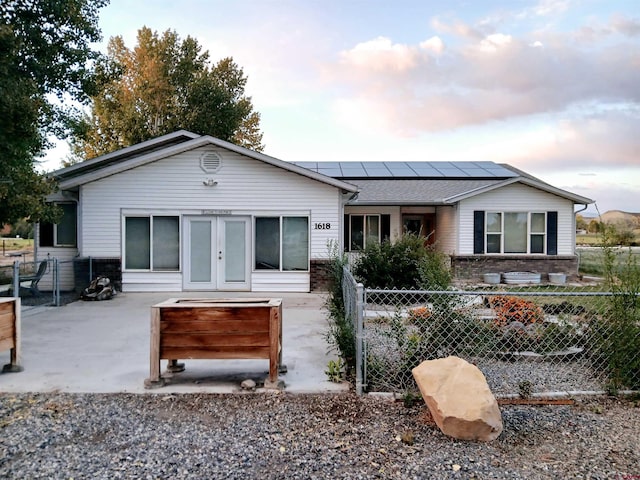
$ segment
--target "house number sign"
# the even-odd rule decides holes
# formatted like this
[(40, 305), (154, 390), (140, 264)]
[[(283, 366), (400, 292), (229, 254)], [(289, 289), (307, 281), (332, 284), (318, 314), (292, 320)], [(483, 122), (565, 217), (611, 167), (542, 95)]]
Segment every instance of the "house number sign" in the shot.
[(331, 223), (327, 222), (323, 222), (325, 223), (314, 223), (314, 230), (329, 230), (331, 227)]

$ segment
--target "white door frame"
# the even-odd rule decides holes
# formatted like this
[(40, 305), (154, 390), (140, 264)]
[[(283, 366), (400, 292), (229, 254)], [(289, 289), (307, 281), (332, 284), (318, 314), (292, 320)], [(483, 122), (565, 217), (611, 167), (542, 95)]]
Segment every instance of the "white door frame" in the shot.
[[(245, 216), (185, 215), (183, 219), (183, 290), (202, 291), (249, 291), (251, 287), (251, 217)], [(192, 238), (193, 223), (209, 223), (208, 239), (206, 226), (200, 226), (198, 234), (202, 236), (196, 239)], [(227, 231), (236, 235), (229, 242), (229, 253), (225, 247)], [(192, 247), (201, 248), (200, 257), (192, 259)], [(193, 269), (192, 260), (199, 272), (200, 279), (192, 280)], [(244, 230), (229, 230), (232, 226), (236, 227), (240, 224), (244, 226)], [(231, 265), (227, 262), (235, 262), (234, 258), (243, 263), (239, 270), (237, 262)], [(241, 257), (230, 257), (237, 254)], [(192, 245), (192, 240), (198, 242)]]

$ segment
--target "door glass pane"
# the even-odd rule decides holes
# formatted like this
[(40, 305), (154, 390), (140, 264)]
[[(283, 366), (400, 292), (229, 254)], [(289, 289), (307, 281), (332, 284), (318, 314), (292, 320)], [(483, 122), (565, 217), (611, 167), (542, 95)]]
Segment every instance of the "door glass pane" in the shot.
[(282, 256), (283, 270), (308, 270), (308, 260), (309, 238), (308, 217), (283, 217), (283, 241)]
[(504, 253), (527, 253), (527, 222), (528, 214), (525, 212), (515, 213), (517, 212), (504, 212)]
[(350, 250), (360, 250), (364, 248), (364, 216), (360, 215), (350, 215)]
[(367, 234), (366, 239), (366, 243), (368, 246), (370, 242), (375, 243), (380, 243), (380, 218), (378, 215), (366, 216), (366, 230)]
[(255, 268), (259, 270), (262, 269), (271, 269), (280, 270), (280, 221), (279, 217), (256, 217), (255, 262)]
[(190, 268), (191, 273), (190, 282), (211, 282), (211, 221), (196, 221), (192, 220), (190, 223)]
[(246, 246), (246, 221), (238, 221), (224, 220), (225, 230), (224, 272), (225, 270), (224, 278), (225, 282), (245, 282), (246, 262), (245, 248)]
[(179, 217), (169, 217), (155, 216), (153, 219), (153, 271), (175, 271), (179, 270)]
[(150, 217), (127, 217), (125, 220), (125, 269), (150, 269)]

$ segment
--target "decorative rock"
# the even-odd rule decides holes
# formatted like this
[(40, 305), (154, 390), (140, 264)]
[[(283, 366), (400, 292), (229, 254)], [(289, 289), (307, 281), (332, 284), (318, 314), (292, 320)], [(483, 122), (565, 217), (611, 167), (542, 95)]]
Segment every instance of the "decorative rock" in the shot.
[(450, 357), (423, 362), (411, 371), (434, 420), (443, 433), (458, 439), (489, 441), (498, 437), (503, 429), (502, 419), (498, 404), (488, 385), (482, 372), (475, 366), (458, 357)]
[(250, 379), (245, 379), (240, 385), (243, 390), (255, 390), (256, 388), (256, 383), (254, 380)]

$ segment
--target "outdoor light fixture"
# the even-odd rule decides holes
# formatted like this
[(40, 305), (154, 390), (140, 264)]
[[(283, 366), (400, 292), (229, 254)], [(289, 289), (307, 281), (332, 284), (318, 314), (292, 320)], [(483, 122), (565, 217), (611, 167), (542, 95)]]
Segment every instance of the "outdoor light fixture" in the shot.
[(205, 186), (212, 187), (217, 185), (218, 183), (215, 179), (211, 178), (206, 179), (208, 180), (203, 181), (203, 183)]

